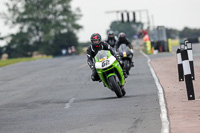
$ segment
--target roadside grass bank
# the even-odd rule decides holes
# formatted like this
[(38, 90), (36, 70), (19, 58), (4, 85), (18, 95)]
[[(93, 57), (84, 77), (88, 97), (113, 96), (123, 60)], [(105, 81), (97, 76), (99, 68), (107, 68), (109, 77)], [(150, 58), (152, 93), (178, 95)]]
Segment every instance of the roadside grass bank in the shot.
[(31, 61), (35, 60), (48, 58), (52, 58), (52, 56), (48, 56), (44, 57), (33, 57), (21, 58), (17, 58), (2, 60), (0, 60), (0, 67), (3, 67), (8, 65), (15, 64), (20, 62)]

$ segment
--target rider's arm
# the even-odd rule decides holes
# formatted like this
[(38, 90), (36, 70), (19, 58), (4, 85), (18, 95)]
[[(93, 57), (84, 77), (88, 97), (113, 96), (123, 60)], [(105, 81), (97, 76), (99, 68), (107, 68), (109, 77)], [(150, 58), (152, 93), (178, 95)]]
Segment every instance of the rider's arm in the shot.
[(127, 38), (127, 43), (130, 49), (134, 49), (133, 48), (129, 40)]
[(115, 56), (115, 53), (111, 47), (107, 42), (103, 42), (103, 45), (105, 50), (109, 50), (111, 53), (111, 54)]
[(118, 38), (115, 36), (114, 38), (117, 43), (118, 39)]
[(89, 46), (87, 50), (87, 62), (90, 68), (93, 69), (94, 69), (94, 65), (92, 53), (91, 46)]
[(115, 59), (116, 58), (118, 62), (120, 62), (120, 58), (119, 55), (114, 52), (110, 45), (104, 42), (103, 46), (104, 44), (104, 47), (105, 50), (110, 50), (111, 53), (114, 57), (115, 55)]
[(127, 38), (127, 43), (129, 47), (132, 54), (133, 54), (134, 50), (133, 52), (133, 48), (129, 40)]
[(116, 51), (118, 51), (119, 45), (119, 41), (117, 41), (116, 44)]

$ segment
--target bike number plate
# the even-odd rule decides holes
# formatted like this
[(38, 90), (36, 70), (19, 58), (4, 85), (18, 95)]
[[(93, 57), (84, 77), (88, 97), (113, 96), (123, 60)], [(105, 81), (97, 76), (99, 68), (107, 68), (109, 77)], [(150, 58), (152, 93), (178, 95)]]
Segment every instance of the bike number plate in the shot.
[(123, 57), (126, 57), (127, 56), (126, 52), (123, 52)]
[(110, 64), (110, 61), (108, 60), (104, 60), (102, 63), (102, 67), (104, 67)]

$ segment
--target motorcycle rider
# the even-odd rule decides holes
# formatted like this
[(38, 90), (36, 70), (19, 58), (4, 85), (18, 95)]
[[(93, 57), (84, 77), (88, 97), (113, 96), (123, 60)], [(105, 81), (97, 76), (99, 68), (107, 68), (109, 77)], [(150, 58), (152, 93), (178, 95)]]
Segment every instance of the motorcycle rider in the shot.
[(108, 37), (106, 41), (112, 48), (114, 48), (117, 41), (117, 37), (115, 35), (114, 37), (114, 32), (112, 30), (108, 32)]
[[(94, 33), (93, 35), (92, 33), (90, 40), (91, 40), (91, 44), (88, 46), (87, 51), (87, 62), (92, 71), (91, 79), (94, 81), (100, 81), (100, 79), (96, 70), (95, 67), (94, 57), (95, 57), (99, 50), (109, 50), (113, 56), (115, 56), (117, 60), (120, 64), (122, 67), (123, 65), (121, 63), (123, 62), (119, 59), (119, 55), (116, 55), (114, 51), (111, 49), (110, 45), (105, 42), (103, 42), (102, 43), (100, 34), (96, 33)], [(123, 72), (126, 79), (127, 76), (125, 72)]]
[[(118, 48), (119, 48), (121, 44), (125, 44), (129, 47), (132, 54), (132, 56), (134, 51), (133, 52), (133, 48), (129, 40), (128, 39), (127, 37), (126, 39), (126, 34), (122, 32), (120, 33), (119, 33), (118, 37), (118, 41), (116, 43), (116, 50), (118, 53)], [(132, 61), (133, 60), (133, 56), (132, 57), (131, 61), (133, 62), (131, 62), (131, 66), (134, 67), (134, 65), (133, 61)]]

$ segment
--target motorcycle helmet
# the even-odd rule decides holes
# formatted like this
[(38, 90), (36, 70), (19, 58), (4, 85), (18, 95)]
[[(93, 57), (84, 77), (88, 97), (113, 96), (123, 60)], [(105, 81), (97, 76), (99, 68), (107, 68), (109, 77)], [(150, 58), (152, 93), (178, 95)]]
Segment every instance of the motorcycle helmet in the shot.
[(114, 38), (114, 32), (112, 30), (108, 32), (108, 38)]
[(122, 33), (119, 33), (118, 37), (119, 41), (124, 41), (126, 37), (125, 33), (121, 32)]
[(101, 37), (99, 33), (94, 33), (91, 35), (91, 39), (90, 37), (92, 45), (97, 46), (95, 47), (99, 47), (99, 45), (101, 41)]

